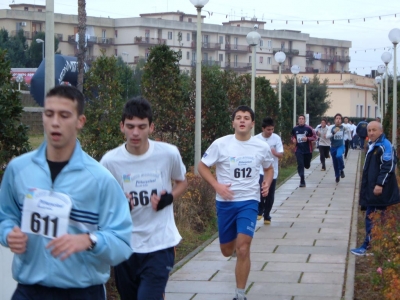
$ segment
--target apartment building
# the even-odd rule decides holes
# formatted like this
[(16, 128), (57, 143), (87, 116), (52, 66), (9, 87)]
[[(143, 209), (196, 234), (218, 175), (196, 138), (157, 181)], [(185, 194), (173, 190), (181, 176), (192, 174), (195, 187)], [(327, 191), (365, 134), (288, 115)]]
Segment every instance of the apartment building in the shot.
[[(260, 21), (255, 18), (224, 22), (220, 25), (204, 23), (204, 16), (202, 16), (202, 64), (215, 65), (225, 69), (231, 69), (242, 73), (251, 71), (251, 50), (246, 41), (246, 36), (256, 24), (261, 37), (260, 43), (256, 48), (256, 65), (257, 73), (274, 73), (278, 71), (278, 65), (274, 59), (274, 54), (279, 51), (285, 52), (287, 58), (282, 67), (283, 72), (290, 72), (290, 67), (295, 64), (300, 65), (300, 72), (325, 73), (348, 73), (350, 59), (348, 55), (351, 41), (324, 39), (316, 38), (300, 31), (286, 30), (268, 30), (266, 22)], [(152, 46), (159, 44), (166, 44), (176, 51), (181, 51), (182, 57), (180, 64), (182, 70), (189, 70), (196, 64), (197, 15), (177, 11), (173, 12), (140, 14), (140, 17), (124, 18), (87, 17), (87, 62), (89, 63), (104, 51), (108, 55), (120, 56), (130, 65), (134, 66), (141, 59), (146, 59)], [(11, 4), (9, 9), (0, 10), (0, 26), (14, 35), (21, 28), (30, 42), (37, 31), (45, 31), (45, 6), (28, 4)], [(78, 20), (77, 15), (54, 14), (55, 34), (59, 41), (59, 49), (63, 55), (77, 55), (77, 44)]]

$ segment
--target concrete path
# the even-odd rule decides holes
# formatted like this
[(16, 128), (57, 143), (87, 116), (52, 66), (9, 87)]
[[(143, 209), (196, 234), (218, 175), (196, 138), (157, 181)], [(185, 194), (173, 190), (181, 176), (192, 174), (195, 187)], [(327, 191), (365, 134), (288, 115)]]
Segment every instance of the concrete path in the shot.
[[(314, 300), (321, 299), (328, 300), (353, 299), (354, 275), (355, 260), (349, 253), (349, 248), (355, 246), (355, 233), (356, 214), (358, 189), (356, 189), (358, 160), (360, 151), (350, 150), (345, 169), (346, 177), (336, 184), (331, 159), (327, 160), (327, 171), (320, 171), (321, 167), (318, 157), (313, 160), (310, 169), (306, 171), (306, 188), (299, 188), (299, 178), (297, 174), (277, 189), (274, 203), (271, 225), (264, 225), (262, 220), (257, 223), (256, 233), (251, 248), (251, 270), (247, 287), (247, 300)], [(220, 252), (218, 238), (191, 259), (170, 277), (167, 287), (166, 300), (232, 300), (236, 286), (234, 274), (236, 258), (224, 258)]]
[(16, 287), (17, 283), (13, 280), (11, 272), (11, 266), (12, 262), (13, 254), (9, 249), (4, 247), (0, 245), (0, 300), (7, 300), (11, 299), (11, 297)]

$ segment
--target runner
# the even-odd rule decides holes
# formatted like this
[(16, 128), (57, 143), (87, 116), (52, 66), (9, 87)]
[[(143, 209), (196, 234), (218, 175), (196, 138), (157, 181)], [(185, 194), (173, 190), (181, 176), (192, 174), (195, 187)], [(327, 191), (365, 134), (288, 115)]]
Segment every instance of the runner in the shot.
[(97, 162), (82, 150), (77, 138), (78, 132), (84, 126), (86, 119), (83, 114), (84, 106), (84, 95), (77, 89), (70, 86), (57, 86), (47, 93), (44, 106), (43, 123), (47, 139), (38, 149), (14, 159), (8, 164), (2, 182), (0, 194), (0, 243), (15, 253), (12, 270), (14, 279), (19, 283), (12, 300), (29, 299), (80, 299), (97, 300), (105, 299), (105, 284), (109, 278), (110, 265), (115, 265), (129, 258), (132, 252), (129, 243), (132, 224), (126, 202), (126, 198), (115, 179)]
[(133, 225), (133, 229), (131, 237), (131, 246), (134, 252), (129, 259), (114, 268), (117, 288), (122, 300), (142, 300), (146, 299), (162, 300), (170, 272), (173, 268), (175, 256), (174, 247), (182, 240), (175, 224), (172, 203), (186, 190), (187, 184), (185, 176), (186, 170), (178, 150), (175, 146), (166, 143), (150, 140), (149, 136), (154, 130), (153, 116), (150, 104), (147, 100), (141, 97), (137, 97), (130, 100), (125, 104), (120, 125), (121, 132), (125, 135), (126, 143), (110, 151), (102, 158), (101, 163), (111, 172), (130, 199), (129, 203)]
[[(224, 256), (229, 257), (236, 251), (237, 259), (235, 273), (237, 286), (234, 300), (244, 300), (246, 284), (250, 270), (250, 247), (256, 224), (260, 189), (259, 180), (259, 166), (264, 167), (264, 180), (262, 184), (262, 196), (266, 197), (273, 178), (272, 154), (267, 144), (259, 139), (251, 136), (251, 130), (254, 126), (254, 112), (247, 106), (239, 106), (232, 115), (232, 123), (235, 133), (218, 139), (208, 148), (198, 166), (199, 174), (216, 190), (216, 203), (220, 244), (221, 251)], [(208, 168), (216, 164), (216, 179)]]
[(321, 171), (326, 171), (326, 167), (325, 160), (329, 158), (330, 145), (331, 145), (330, 139), (326, 138), (327, 133), (328, 131), (328, 127), (326, 123), (327, 123), (325, 118), (323, 118), (320, 125), (316, 127), (316, 133), (319, 138), (319, 147), (318, 145), (320, 155), (320, 159), (322, 167), (321, 166)]
[(306, 187), (306, 184), (304, 174), (304, 168), (309, 169), (312, 157), (313, 145), (311, 143), (317, 139), (315, 132), (312, 127), (305, 124), (305, 115), (299, 115), (298, 120), (298, 125), (293, 128), (291, 133), (292, 137), (292, 142), (296, 145), (295, 152), (298, 167), (297, 168), (298, 173), (300, 177), (300, 183), (299, 187)]
[[(263, 197), (260, 193), (260, 200), (258, 208), (258, 213), (257, 220), (260, 220), (264, 215), (264, 224), (271, 224), (271, 218), (270, 213), (274, 203), (274, 199), (276, 183), (278, 175), (279, 168), (278, 163), (279, 158), (283, 157), (284, 148), (280, 136), (274, 133), (274, 121), (271, 117), (263, 118), (262, 128), (262, 132), (255, 136), (268, 143), (270, 147), (273, 156), (274, 162), (273, 161), (274, 174), (272, 182), (269, 190), (268, 197)], [(263, 169), (264, 168), (260, 167), (260, 178), (259, 182), (261, 186), (264, 179), (264, 174)]]

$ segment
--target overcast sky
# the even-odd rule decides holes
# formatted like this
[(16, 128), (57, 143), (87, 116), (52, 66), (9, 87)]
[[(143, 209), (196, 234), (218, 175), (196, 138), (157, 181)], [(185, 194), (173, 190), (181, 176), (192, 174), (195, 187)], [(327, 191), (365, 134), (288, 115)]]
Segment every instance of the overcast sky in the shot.
[[(238, 0), (210, 0), (203, 9), (202, 14), (206, 16), (204, 23), (219, 24), (231, 20), (236, 20), (242, 17), (255, 17), (266, 22), (265, 29), (287, 29), (300, 31), (309, 34), (313, 37), (348, 40), (352, 42), (350, 67), (350, 71), (354, 71), (361, 75), (369, 74), (372, 69), (376, 69), (378, 65), (383, 64), (381, 60), (381, 54), (386, 51), (393, 53), (393, 45), (388, 38), (389, 31), (394, 28), (400, 28), (400, 0), (337, 0), (330, 2), (319, 0), (305, 0), (301, 1), (289, 0), (282, 1)], [(180, 11), (190, 14), (197, 14), (196, 10), (189, 0), (149, 0), (145, 1), (135, 0), (86, 0), (87, 15), (116, 18), (137, 17), (142, 13), (148, 13), (172, 11)], [(77, 14), (77, 0), (55, 0), (55, 13)], [(45, 5), (46, 0), (14, 0), (15, 4), (26, 3)], [(0, 0), (0, 9), (7, 9), (13, 0)], [(393, 59), (389, 66), (391, 73), (393, 72)], [(398, 74), (400, 57), (397, 55)], [(397, 54), (400, 52), (397, 46)]]

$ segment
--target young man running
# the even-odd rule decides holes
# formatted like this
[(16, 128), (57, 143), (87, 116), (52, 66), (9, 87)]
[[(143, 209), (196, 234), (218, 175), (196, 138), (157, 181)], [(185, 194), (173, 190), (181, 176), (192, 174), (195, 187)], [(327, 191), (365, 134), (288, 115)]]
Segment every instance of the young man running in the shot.
[(349, 134), (349, 130), (347, 126), (342, 125), (342, 115), (339, 113), (334, 116), (334, 120), (335, 124), (330, 127), (327, 134), (327, 138), (331, 138), (331, 148), (330, 150), (335, 173), (336, 183), (340, 182), (340, 178), (345, 178), (344, 169), (344, 162), (343, 158), (344, 150), (344, 138), (346, 134)]
[(322, 171), (326, 171), (326, 167), (325, 160), (330, 157), (329, 156), (330, 147), (331, 143), (330, 140), (326, 136), (329, 128), (326, 123), (327, 123), (325, 118), (323, 118), (320, 125), (316, 127), (316, 133), (319, 138), (319, 142), (318, 146), (320, 155), (320, 160), (322, 165), (321, 170)]
[(82, 150), (77, 137), (79, 130), (84, 126), (86, 119), (83, 114), (84, 106), (84, 95), (77, 89), (70, 86), (58, 86), (47, 92), (43, 115), (43, 124), (47, 139), (38, 149), (13, 159), (8, 165), (3, 178), (0, 193), (0, 242), (14, 253), (13, 278), (19, 283), (12, 300), (35, 299), (72, 299), (102, 300), (106, 298), (104, 285), (109, 278), (110, 265), (115, 265), (129, 258), (132, 252), (129, 243), (132, 225), (125, 197), (118, 184), (109, 172)]
[(305, 115), (299, 115), (298, 120), (298, 125), (293, 128), (291, 133), (292, 137), (292, 141), (296, 146), (295, 153), (297, 161), (298, 168), (297, 168), (300, 179), (300, 183), (299, 187), (306, 187), (305, 179), (304, 174), (304, 168), (309, 169), (312, 157), (312, 153), (313, 149), (312, 142), (316, 140), (316, 136), (315, 132), (312, 127), (305, 124)]
[(175, 224), (173, 210), (173, 200), (178, 198), (187, 188), (186, 171), (179, 152), (175, 146), (166, 143), (150, 140), (149, 136), (154, 130), (153, 116), (150, 104), (147, 100), (141, 97), (137, 97), (130, 100), (125, 104), (120, 125), (121, 132), (125, 135), (126, 143), (110, 151), (102, 158), (101, 163), (111, 172), (130, 199), (129, 203), (133, 225), (133, 229), (131, 237), (131, 246), (134, 252), (129, 259), (114, 268), (117, 288), (122, 300), (162, 300), (170, 272), (174, 264), (174, 248), (180, 242), (181, 238)]
[[(270, 147), (272, 155), (274, 160), (273, 164), (274, 174), (273, 179), (270, 186), (268, 196), (264, 197), (260, 194), (260, 200), (258, 208), (258, 215), (257, 220), (260, 220), (264, 215), (264, 224), (271, 224), (271, 218), (270, 214), (274, 201), (276, 182), (278, 175), (279, 168), (278, 165), (278, 160), (283, 157), (284, 150), (282, 142), (280, 136), (274, 133), (274, 121), (271, 117), (267, 117), (263, 119), (262, 128), (262, 132), (255, 136), (263, 141), (267, 142)], [(260, 167), (260, 178), (259, 182), (261, 186), (264, 179), (264, 174), (263, 169), (264, 168)]]
[(350, 145), (350, 142), (352, 138), (351, 135), (352, 127), (349, 121), (348, 117), (344, 117), (343, 120), (343, 126), (348, 128), (347, 129), (345, 132), (344, 137), (344, 143), (345, 147), (344, 158), (347, 159), (347, 157)]
[[(273, 178), (272, 154), (267, 144), (259, 139), (251, 136), (251, 130), (254, 126), (254, 112), (249, 106), (239, 106), (232, 115), (232, 125), (235, 131), (234, 135), (228, 135), (214, 141), (204, 154), (197, 168), (200, 174), (216, 191), (216, 203), (220, 244), (221, 251), (224, 256), (229, 257), (236, 251), (237, 259), (235, 273), (237, 286), (234, 300), (245, 300), (245, 289), (250, 269), (250, 246), (254, 233), (257, 217), (260, 188), (259, 181), (259, 174), (260, 164), (264, 169), (264, 180), (262, 184), (262, 196), (266, 197)], [(209, 169), (212, 165), (216, 165), (216, 180)]]

